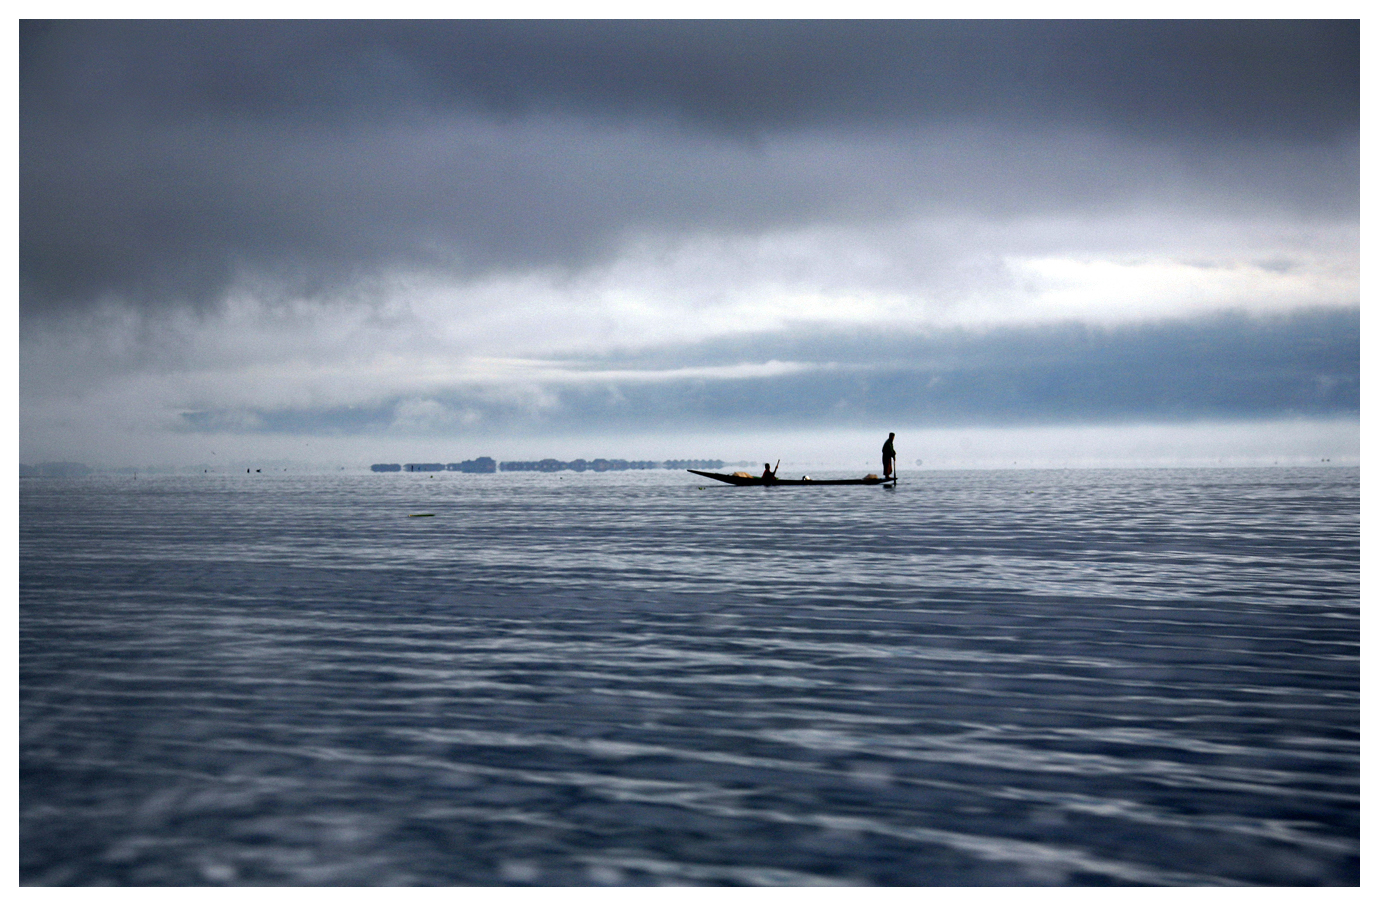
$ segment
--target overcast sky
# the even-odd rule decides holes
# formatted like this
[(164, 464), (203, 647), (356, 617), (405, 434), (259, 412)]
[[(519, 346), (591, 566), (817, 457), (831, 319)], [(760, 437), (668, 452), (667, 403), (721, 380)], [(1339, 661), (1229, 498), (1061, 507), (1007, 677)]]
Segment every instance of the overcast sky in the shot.
[(1274, 457), (1348, 456), (1359, 451), (1359, 24), (1352, 22), (110, 22), (22, 23), (20, 30), (20, 458), (117, 465), (210, 463), (259, 456), (350, 462), (497, 457), (768, 457), (772, 440), (807, 457), (801, 437), (855, 440), (866, 463), (887, 432), (931, 444), (1065, 432), (1119, 431), (1127, 444), (1149, 445), (1145, 431), (1179, 431), (1172, 456), (1214, 457), (1211, 442)]

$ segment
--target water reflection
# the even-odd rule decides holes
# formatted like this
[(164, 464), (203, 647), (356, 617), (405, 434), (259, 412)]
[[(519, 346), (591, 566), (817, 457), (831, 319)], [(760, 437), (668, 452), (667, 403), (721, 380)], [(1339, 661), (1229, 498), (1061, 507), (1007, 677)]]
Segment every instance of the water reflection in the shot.
[(556, 483), (539, 476), (461, 476), (424, 485), (394, 476), (281, 478), (271, 482), (186, 479), (21, 482), (20, 665), (21, 881), (33, 884), (1350, 884), (1358, 881), (1358, 472), (1351, 470), (936, 474), (899, 489), (699, 490), (673, 474), (613, 473)]

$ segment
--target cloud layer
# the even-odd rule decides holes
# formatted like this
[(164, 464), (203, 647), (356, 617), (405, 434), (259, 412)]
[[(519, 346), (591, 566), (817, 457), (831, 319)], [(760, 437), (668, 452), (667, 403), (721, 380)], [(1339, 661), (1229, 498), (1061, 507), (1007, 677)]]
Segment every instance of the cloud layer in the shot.
[(1137, 206), (1239, 215), (1355, 215), (1358, 189), (1358, 28), (1346, 23), (521, 23), (104, 23), (25, 23), (21, 30), (21, 263), (26, 311), (115, 295), (137, 304), (214, 300), (237, 280), (272, 275), (291, 293), (330, 293), (379, 268), (483, 269), (580, 264), (612, 254), (629, 235), (753, 232), (816, 222), (883, 222), (924, 212), (956, 212), (997, 219), (1035, 214), (1085, 215)]
[(82, 432), (357, 434), (608, 429), (621, 425), (865, 423), (869, 418), (955, 424), (1353, 414), (1358, 398), (1359, 31), (1357, 22), (110, 22), (23, 22), (20, 32), (20, 183), (21, 447), (48, 456)]

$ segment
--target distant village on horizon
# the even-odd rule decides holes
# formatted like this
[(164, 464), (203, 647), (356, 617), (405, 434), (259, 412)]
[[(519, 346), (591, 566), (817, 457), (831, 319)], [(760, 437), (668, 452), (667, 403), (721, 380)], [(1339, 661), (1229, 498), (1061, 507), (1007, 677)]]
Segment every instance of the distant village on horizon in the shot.
[(597, 472), (660, 469), (721, 469), (725, 464), (723, 460), (690, 460), (634, 461), (601, 458), (592, 460), (579, 459), (565, 461), (549, 458), (537, 461), (507, 461), (499, 463), (490, 457), (485, 456), (456, 463), (399, 463), (375, 464), (370, 467), (373, 472), (432, 472), (449, 471), (469, 473), (522, 472), (592, 471)]
[[(719, 459), (692, 459), (653, 461), (597, 458), (592, 460), (578, 459), (567, 461), (550, 458), (534, 461), (498, 461), (486, 455), (475, 459), (448, 463), (374, 463), (368, 470), (375, 473), (404, 472), (457, 472), (471, 474), (483, 474), (501, 472), (602, 472), (636, 470), (720, 469), (726, 466), (744, 466), (753, 464), (745, 461), (729, 463)], [(200, 474), (213, 471), (208, 465), (178, 467), (164, 466), (127, 467), (100, 469), (78, 462), (63, 461), (19, 465), (19, 478), (68, 478), (99, 474), (135, 475), (140, 474)], [(293, 466), (278, 461), (246, 469), (248, 473), (261, 472), (265, 469), (286, 471)], [(218, 466), (213, 470), (217, 473), (237, 474), (239, 467)], [(298, 465), (295, 470), (319, 471), (324, 467), (309, 467)], [(340, 465), (339, 470), (344, 471), (348, 468)]]

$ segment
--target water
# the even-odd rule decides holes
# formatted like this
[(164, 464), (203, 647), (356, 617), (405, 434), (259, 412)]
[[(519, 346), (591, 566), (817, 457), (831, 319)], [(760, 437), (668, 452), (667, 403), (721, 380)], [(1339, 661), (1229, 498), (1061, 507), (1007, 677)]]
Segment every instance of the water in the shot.
[(777, 884), (1357, 884), (1359, 879), (1359, 471), (1316, 469), (912, 473), (897, 488), (706, 488), (684, 473), (139, 477), (20, 481), (20, 882), (28, 884)]

